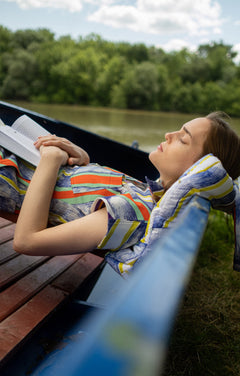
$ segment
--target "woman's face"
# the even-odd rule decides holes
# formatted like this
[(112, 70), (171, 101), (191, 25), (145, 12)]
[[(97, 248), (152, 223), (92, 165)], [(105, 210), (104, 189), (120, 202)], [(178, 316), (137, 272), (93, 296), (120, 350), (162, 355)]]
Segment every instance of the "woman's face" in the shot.
[(150, 160), (159, 172), (164, 186), (171, 184), (179, 178), (183, 173), (185, 171), (199, 159), (203, 156), (203, 145), (210, 128), (210, 120), (204, 117), (200, 118), (197, 118), (184, 124), (180, 130), (172, 133), (166, 133), (165, 137), (166, 141), (161, 143), (156, 150), (151, 152), (149, 156)]

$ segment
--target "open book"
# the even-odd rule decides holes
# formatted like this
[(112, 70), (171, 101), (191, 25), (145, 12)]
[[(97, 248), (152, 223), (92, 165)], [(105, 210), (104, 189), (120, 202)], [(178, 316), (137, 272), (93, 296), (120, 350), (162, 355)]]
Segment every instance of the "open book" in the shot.
[(33, 144), (36, 140), (38, 136), (44, 136), (49, 134), (49, 132), (29, 117), (25, 115), (21, 115), (11, 126), (5, 125), (0, 119), (0, 146), (1, 146), (25, 160), (29, 162), (35, 166), (39, 163), (40, 157), (40, 153)]

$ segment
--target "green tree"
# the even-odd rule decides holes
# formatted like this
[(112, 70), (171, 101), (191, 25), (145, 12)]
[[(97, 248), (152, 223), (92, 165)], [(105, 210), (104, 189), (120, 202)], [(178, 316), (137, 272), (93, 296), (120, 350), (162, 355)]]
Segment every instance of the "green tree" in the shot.
[(116, 88), (123, 77), (128, 68), (128, 64), (125, 57), (123, 57), (116, 55), (106, 62), (99, 74), (96, 80), (96, 94), (97, 100), (100, 105), (106, 106), (111, 105), (111, 99), (113, 88)]
[(198, 53), (201, 58), (205, 60), (208, 71), (210, 75), (209, 81), (213, 81), (222, 80), (224, 76), (226, 71), (230, 68), (234, 68), (234, 63), (233, 59), (235, 58), (237, 53), (233, 51), (232, 46), (228, 45), (224, 45), (221, 41), (221, 43), (214, 43), (210, 44), (202, 45), (198, 48)]
[[(158, 88), (158, 74), (157, 69), (155, 65), (149, 62), (144, 62), (133, 66), (125, 73), (124, 77), (120, 83), (119, 89), (114, 93), (125, 97), (125, 101), (127, 108), (138, 109), (148, 109), (148, 110), (156, 108)], [(111, 103), (117, 105), (115, 96), (113, 98)]]
[(228, 84), (224, 86), (224, 91), (222, 99), (222, 109), (223, 107), (225, 112), (226, 112), (230, 115), (236, 116), (240, 116), (240, 104), (239, 100), (240, 96), (240, 82), (239, 80), (235, 80), (235, 81)]
[(139, 44), (130, 45), (130, 46), (127, 52), (127, 56), (126, 56), (129, 62), (137, 62), (139, 63), (150, 60), (149, 59), (149, 55), (148, 48), (142, 43), (137, 43)]
[(223, 103), (223, 99), (225, 95), (225, 91), (223, 87), (221, 87), (218, 83), (212, 82), (207, 82), (203, 87), (203, 108), (206, 113), (208, 112), (220, 110), (224, 110)]
[(188, 55), (188, 60), (183, 64), (179, 70), (179, 75), (184, 83), (188, 82), (193, 83), (197, 82), (204, 83), (211, 80), (211, 72), (209, 68), (209, 63), (207, 59), (203, 58), (197, 53), (193, 54)]
[(168, 100), (167, 96), (168, 92), (168, 88), (170, 84), (168, 72), (167, 67), (163, 64), (158, 64), (160, 65), (156, 65), (158, 77), (157, 78), (158, 87), (157, 98), (157, 102), (156, 109), (158, 110), (162, 110), (165, 108), (165, 104)]
[[(68, 61), (77, 51), (77, 47), (75, 41), (66, 36), (61, 38), (57, 41), (50, 41), (40, 44), (39, 48), (35, 51), (35, 55), (38, 66), (38, 71), (36, 79), (37, 80), (36, 85), (38, 88), (34, 95), (34, 100), (42, 102), (54, 102), (54, 95), (59, 91), (62, 84), (61, 80), (61, 76), (64, 76), (64, 72), (60, 73), (60, 77), (54, 70), (60, 69), (56, 67), (64, 61)], [(69, 90), (69, 85), (64, 90)], [(70, 94), (71, 96), (71, 89)]]
[(96, 96), (95, 91), (96, 79), (98, 75), (98, 72), (101, 66), (101, 60), (105, 57), (95, 53), (93, 48), (89, 47), (88, 49), (78, 51), (67, 59), (64, 59), (52, 67), (50, 74), (53, 81), (57, 83), (57, 89), (52, 97), (53, 101), (62, 102), (67, 101), (68, 103), (91, 104), (95, 101)]
[(2, 95), (4, 98), (19, 99), (30, 100), (37, 70), (35, 57), (30, 53), (24, 50), (20, 49), (21, 50), (16, 50), (14, 54), (9, 54), (4, 56), (4, 60), (3, 64), (8, 67), (7, 72), (3, 80), (2, 87)]
[(0, 97), (11, 99), (22, 99), (54, 103), (76, 103), (90, 105), (98, 105), (151, 110), (179, 111), (204, 113), (217, 109), (224, 110), (235, 116), (240, 116), (239, 94), (240, 72), (240, 65), (235, 62), (236, 54), (233, 50), (232, 46), (214, 42), (209, 44), (201, 45), (195, 53), (185, 49), (168, 53), (153, 46), (148, 47), (142, 43), (132, 44), (124, 42), (113, 42), (102, 39), (100, 35), (92, 33), (83, 38), (73, 39), (68, 35), (56, 39), (53, 33), (46, 29), (11, 31), (0, 25)]
[(172, 108), (176, 111), (188, 113), (191, 112), (197, 112), (203, 109), (204, 104), (203, 102), (204, 98), (202, 92), (202, 88), (201, 83), (197, 82), (193, 84), (189, 83), (188, 83), (180, 85), (173, 95), (172, 96)]
[(131, 45), (130, 43), (124, 42), (118, 42), (120, 43), (116, 43), (116, 53), (126, 58), (128, 62), (132, 64), (137, 63), (138, 63), (149, 60), (149, 56), (148, 49), (144, 44), (140, 43)]
[(53, 41), (54, 39), (54, 34), (47, 29), (39, 29), (35, 30), (29, 29), (25, 29), (27, 30), (18, 30), (13, 34), (12, 43), (11, 42), (13, 49), (19, 48), (26, 49), (33, 43), (39, 43), (37, 44), (43, 43), (49, 41)]
[(174, 79), (177, 77), (181, 77), (183, 71), (188, 64), (191, 58), (191, 53), (185, 48), (180, 51), (174, 51), (164, 55), (163, 62), (163, 64), (167, 67), (169, 76), (169, 78)]
[(13, 33), (9, 30), (6, 28), (2, 26), (0, 26), (0, 95), (3, 96), (2, 89), (3, 81), (7, 73), (7, 67), (4, 63), (4, 57), (5, 53), (7, 53), (11, 51), (10, 45), (13, 37)]
[(0, 25), (0, 55), (4, 53), (4, 52), (8, 52), (12, 49), (10, 47), (14, 34), (10, 30)]

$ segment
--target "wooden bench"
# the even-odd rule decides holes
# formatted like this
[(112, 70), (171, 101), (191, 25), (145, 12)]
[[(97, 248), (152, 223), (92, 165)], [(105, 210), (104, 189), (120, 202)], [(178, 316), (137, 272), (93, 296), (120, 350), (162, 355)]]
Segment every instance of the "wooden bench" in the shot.
[[(65, 313), (58, 319), (56, 314), (52, 314), (47, 326), (42, 323), (56, 308), (60, 306), (101, 262), (101, 258), (90, 254), (74, 256), (47, 258), (40, 257), (36, 258), (16, 255), (12, 251), (11, 242), (14, 226), (11, 222), (1, 221), (0, 237), (3, 257), (6, 288), (0, 293), (0, 305), (2, 313), (6, 317), (0, 324), (0, 345), (2, 362), (10, 357), (11, 362), (6, 362), (0, 370), (1, 376), (17, 375), (48, 376), (72, 376), (80, 374), (92, 376), (97, 373), (114, 375), (138, 373), (154, 376), (162, 372), (170, 335), (183, 294), (190, 277), (208, 218), (210, 204), (204, 198), (194, 197), (179, 219), (177, 226), (166, 236), (155, 243), (152, 251), (128, 281), (111, 279), (112, 283), (104, 284), (109, 288), (107, 309), (98, 309), (90, 315), (88, 310), (86, 321), (79, 314), (83, 302), (77, 298), (71, 300)], [(39, 339), (30, 334), (40, 325), (41, 336), (49, 338), (51, 331), (55, 333), (60, 327), (64, 335), (53, 339), (53, 343), (45, 352), (39, 351)], [(14, 265), (18, 259), (23, 271), (22, 275)], [(98, 281), (93, 289), (97, 291)], [(119, 291), (111, 291), (113, 287)], [(89, 306), (89, 298), (85, 305)], [(20, 345), (26, 340), (25, 345)]]
[(20, 255), (13, 251), (12, 244), (15, 224), (5, 219), (0, 218), (0, 366), (6, 363), (11, 356), (14, 355), (21, 345), (48, 317), (71, 298), (84, 284), (103, 263), (103, 259), (96, 255), (90, 253), (78, 255), (72, 255), (51, 257)]
[(69, 376), (84, 375), (93, 376), (97, 374), (114, 376), (123, 375), (140, 375), (154, 376), (162, 374), (170, 335), (182, 297), (191, 275), (203, 234), (207, 224), (210, 205), (204, 198), (194, 197), (182, 214), (175, 228), (169, 231), (168, 235), (157, 241), (149, 255), (120, 290), (109, 298), (109, 309), (95, 312), (85, 325), (84, 329), (88, 334), (84, 340), (77, 339), (45, 359), (37, 366), (32, 375), (37, 376)]

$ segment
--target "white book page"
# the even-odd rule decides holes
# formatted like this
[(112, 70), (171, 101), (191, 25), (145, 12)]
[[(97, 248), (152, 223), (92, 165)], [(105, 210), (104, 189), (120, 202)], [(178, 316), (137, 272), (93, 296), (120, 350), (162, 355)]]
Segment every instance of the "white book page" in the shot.
[(11, 127), (7, 126), (0, 126), (0, 145), (17, 155), (35, 165), (35, 167), (38, 163), (40, 159), (40, 154), (39, 150), (34, 147), (33, 141), (24, 135), (15, 130)]
[(41, 126), (36, 122), (29, 117), (25, 115), (22, 115), (13, 123), (12, 128), (16, 130), (25, 136), (34, 141), (40, 136), (44, 136), (50, 134), (46, 129)]

